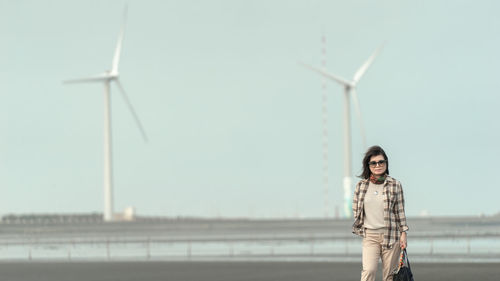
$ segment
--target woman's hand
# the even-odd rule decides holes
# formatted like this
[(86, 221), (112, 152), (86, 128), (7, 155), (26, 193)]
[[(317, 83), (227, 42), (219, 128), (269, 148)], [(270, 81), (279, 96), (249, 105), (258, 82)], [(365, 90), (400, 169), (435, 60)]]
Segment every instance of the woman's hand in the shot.
[(405, 249), (407, 246), (407, 236), (406, 232), (402, 232), (401, 234), (400, 241), (400, 245), (401, 249)]

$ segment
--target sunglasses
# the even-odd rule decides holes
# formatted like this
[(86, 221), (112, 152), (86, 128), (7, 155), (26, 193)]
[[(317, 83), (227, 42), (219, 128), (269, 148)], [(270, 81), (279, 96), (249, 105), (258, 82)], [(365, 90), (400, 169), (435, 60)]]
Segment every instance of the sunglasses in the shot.
[(368, 163), (370, 167), (383, 166), (387, 163), (387, 160), (381, 160), (379, 161), (372, 161)]

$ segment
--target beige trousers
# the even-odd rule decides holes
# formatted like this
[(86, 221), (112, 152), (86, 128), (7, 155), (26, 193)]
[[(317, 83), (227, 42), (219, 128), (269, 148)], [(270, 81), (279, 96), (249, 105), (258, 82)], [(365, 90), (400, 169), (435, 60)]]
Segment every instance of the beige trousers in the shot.
[(382, 261), (382, 276), (384, 281), (392, 281), (392, 271), (398, 264), (401, 251), (398, 241), (391, 249), (382, 249), (383, 237), (384, 233), (371, 233), (366, 233), (362, 245), (362, 264), (361, 281), (374, 281), (376, 274), (378, 265), (380, 258)]

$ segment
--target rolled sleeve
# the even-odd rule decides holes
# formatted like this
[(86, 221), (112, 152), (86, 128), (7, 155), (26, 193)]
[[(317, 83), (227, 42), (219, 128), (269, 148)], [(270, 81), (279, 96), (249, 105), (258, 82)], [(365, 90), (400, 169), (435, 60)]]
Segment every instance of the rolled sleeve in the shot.
[(358, 211), (359, 213), (358, 207), (358, 203), (360, 191), (360, 183), (359, 181), (355, 188), (353, 199), (352, 206), (353, 217), (356, 218), (358, 217)]
[(404, 204), (405, 206), (404, 196), (402, 186), (400, 182), (398, 182), (397, 185), (397, 195), (395, 205), (394, 207), (396, 222), (398, 226), (400, 232), (405, 232), (409, 230), (409, 228), (407, 224), (405, 213), (405, 209)]

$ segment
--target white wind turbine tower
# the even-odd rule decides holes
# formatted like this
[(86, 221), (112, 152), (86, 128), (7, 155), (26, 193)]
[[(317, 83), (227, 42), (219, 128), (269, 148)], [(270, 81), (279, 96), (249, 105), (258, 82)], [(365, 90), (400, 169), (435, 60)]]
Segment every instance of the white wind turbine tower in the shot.
[(104, 84), (104, 221), (112, 221), (114, 212), (113, 201), (113, 188), (112, 165), (112, 155), (111, 112), (110, 90), (111, 82), (115, 82), (133, 117), (145, 141), (147, 142), (147, 136), (143, 127), (119, 80), (119, 74), (118, 69), (124, 33), (126, 19), (127, 9), (125, 6), (123, 21), (117, 43), (113, 58), (111, 70), (106, 71), (103, 73), (84, 78), (64, 81), (64, 83), (78, 83), (99, 82)]
[(344, 216), (350, 219), (352, 210), (351, 208), (352, 204), (352, 187), (353, 181), (352, 177), (351, 142), (350, 103), (350, 96), (352, 96), (354, 103), (356, 112), (360, 123), (360, 127), (363, 144), (363, 147), (366, 147), (366, 138), (358, 99), (356, 91), (356, 86), (361, 78), (368, 69), (382, 49), (383, 45), (378, 48), (356, 72), (351, 80), (345, 79), (337, 75), (331, 74), (324, 69), (318, 68), (304, 63), (300, 63), (307, 68), (321, 75), (338, 83), (344, 87), (344, 177), (343, 181), (344, 197)]

